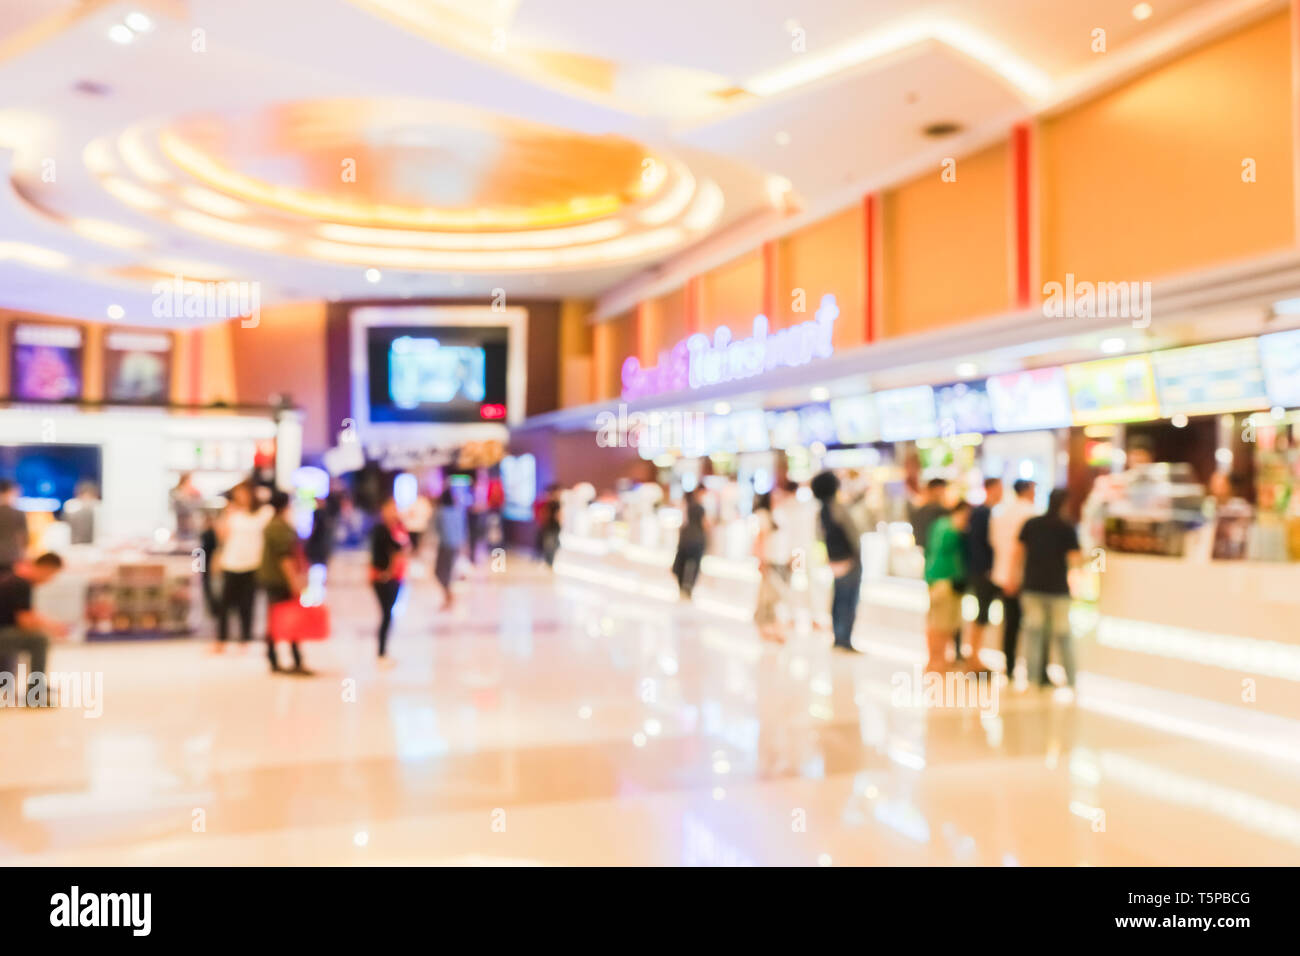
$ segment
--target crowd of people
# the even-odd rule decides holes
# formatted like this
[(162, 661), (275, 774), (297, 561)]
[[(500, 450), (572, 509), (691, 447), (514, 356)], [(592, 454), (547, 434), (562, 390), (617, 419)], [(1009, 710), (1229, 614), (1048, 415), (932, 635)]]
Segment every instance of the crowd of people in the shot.
[[(916, 543), (924, 554), (923, 574), (929, 601), (926, 622), (927, 671), (988, 671), (981, 655), (995, 602), (1002, 607), (1002, 644), (1008, 677), (1013, 677), (1020, 650), (1024, 652), (1030, 683), (1050, 687), (1046, 664), (1054, 649), (1071, 687), (1076, 672), (1069, 626), (1070, 593), (1069, 572), (1082, 561), (1078, 531), (1066, 515), (1067, 492), (1059, 487), (1049, 494), (1045, 513), (1035, 508), (1036, 483), (1017, 479), (1007, 496), (1002, 478), (985, 479), (983, 499), (976, 504), (955, 496), (948, 481), (935, 477), (920, 490), (907, 513)], [(791, 586), (795, 574), (806, 570), (813, 541), (822, 544), (831, 581), (828, 608), (809, 607), (812, 624), (817, 628), (828, 610), (834, 648), (851, 652), (863, 579), (862, 537), (867, 528), (857, 501), (834, 472), (824, 471), (810, 480), (811, 509), (801, 500), (799, 484), (787, 480), (755, 498), (752, 512), (753, 554), (760, 572), (754, 621), (764, 640), (784, 641), (782, 621), (815, 600), (813, 588)], [(673, 571), (684, 600), (693, 595), (712, 528), (698, 489), (685, 493)], [(974, 620), (965, 623), (962, 603), (968, 594), (975, 602)]]

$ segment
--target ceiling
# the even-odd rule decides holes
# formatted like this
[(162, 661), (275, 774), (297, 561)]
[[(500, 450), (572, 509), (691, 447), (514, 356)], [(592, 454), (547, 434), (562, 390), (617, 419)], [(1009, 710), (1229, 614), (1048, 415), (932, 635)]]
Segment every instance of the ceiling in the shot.
[[(946, 151), (958, 150), (1279, 4), (1273, 0), (1155, 0), (1151, 17), (1138, 21), (1128, 0), (800, 0), (664, 0), (651, 6), (588, 0), (0, 0), (0, 306), (105, 321), (110, 306), (132, 324), (202, 324), (220, 316), (153, 316), (154, 283), (175, 278), (256, 283), (262, 305), (309, 299), (493, 296), (595, 296), (664, 268), (706, 239), (743, 249), (785, 222), (832, 210)], [(956, 123), (962, 131), (937, 143), (921, 131), (936, 122)], [(1105, 53), (1094, 51), (1097, 29), (1105, 30)]]

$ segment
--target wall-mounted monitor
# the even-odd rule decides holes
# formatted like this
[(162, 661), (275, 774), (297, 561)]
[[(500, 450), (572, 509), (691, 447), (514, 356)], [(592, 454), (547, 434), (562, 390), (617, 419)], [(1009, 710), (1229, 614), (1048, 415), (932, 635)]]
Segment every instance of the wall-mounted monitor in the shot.
[(22, 401), (55, 402), (81, 399), (83, 391), (83, 335), (81, 329), (75, 326), (17, 323), (11, 329), (10, 391), (14, 398)]
[(945, 423), (951, 423), (952, 433), (956, 434), (993, 432), (994, 428), (991, 404), (985, 383), (981, 381), (970, 381), (935, 388), (934, 397), (940, 433), (946, 433)]
[(1161, 417), (1150, 356), (1144, 354), (1104, 359), (1067, 366), (1066, 371), (1070, 394), (1073, 424), (1077, 425), (1148, 420)]
[(367, 348), (369, 368), (368, 396), (371, 422), (419, 422), (460, 423), (502, 419), (507, 399), (507, 329), (503, 327), (461, 326), (373, 326), (367, 329)]
[(57, 511), (74, 496), (82, 482), (93, 483), (97, 489), (102, 487), (102, 451), (99, 445), (71, 444), (49, 444), (45, 445), (0, 445), (0, 476), (16, 482), (21, 505), (25, 510), (42, 511)]
[(1152, 355), (1161, 410), (1164, 416), (1214, 414), (1267, 408), (1270, 403), (1265, 389), (1258, 342), (1253, 337), (1157, 352)]
[(869, 395), (832, 399), (829, 404), (835, 432), (840, 444), (849, 445), (869, 444), (880, 440), (880, 430), (873, 398)]
[(1050, 367), (994, 376), (986, 381), (995, 429), (1000, 432), (1058, 429), (1071, 426), (1071, 413), (1065, 373), (1062, 367)]
[(113, 402), (164, 404), (170, 400), (172, 357), (172, 336), (169, 332), (113, 330), (107, 333), (104, 342), (104, 386), (106, 399)]
[(939, 431), (932, 386), (927, 385), (878, 391), (874, 395), (881, 439), (889, 442), (904, 441), (936, 436)]
[(1259, 340), (1259, 347), (1268, 397), (1273, 405), (1289, 408), (1300, 408), (1300, 328), (1261, 336)]

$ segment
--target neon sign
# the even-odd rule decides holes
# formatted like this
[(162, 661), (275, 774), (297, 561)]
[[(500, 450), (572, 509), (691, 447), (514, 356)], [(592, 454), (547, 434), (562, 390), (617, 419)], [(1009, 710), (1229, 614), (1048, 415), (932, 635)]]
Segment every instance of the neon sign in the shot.
[(812, 319), (769, 334), (767, 317), (760, 314), (754, 318), (750, 338), (733, 339), (730, 329), (724, 326), (716, 329), (712, 337), (697, 333), (678, 342), (670, 349), (660, 352), (658, 366), (642, 369), (636, 356), (627, 357), (621, 371), (623, 398), (630, 399), (691, 388), (700, 388), (755, 376), (778, 367), (797, 367), (830, 356), (833, 351), (833, 326), (840, 313), (834, 294), (825, 294)]

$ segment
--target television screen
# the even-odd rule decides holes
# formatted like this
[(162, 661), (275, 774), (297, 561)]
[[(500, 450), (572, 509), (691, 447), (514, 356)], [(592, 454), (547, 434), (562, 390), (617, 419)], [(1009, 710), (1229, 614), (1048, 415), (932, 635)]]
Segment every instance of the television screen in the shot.
[(101, 481), (101, 447), (94, 445), (53, 444), (49, 445), (0, 445), (0, 476), (14, 481), (18, 486), (21, 505), (27, 510), (56, 511), (75, 494), (78, 486), (82, 481), (92, 482), (99, 488)]
[(872, 443), (880, 439), (879, 426), (876, 417), (876, 408), (871, 395), (833, 399), (830, 403), (830, 409), (835, 431), (840, 444), (852, 445)]
[(985, 383), (981, 381), (971, 381), (935, 388), (935, 403), (941, 434), (946, 432), (945, 423), (951, 423), (952, 434), (990, 432), (994, 430), (992, 410)]
[(62, 401), (79, 399), (82, 394), (82, 334), (79, 328), (72, 326), (18, 324), (13, 327), (11, 343), (11, 393), (14, 398), (24, 401)]
[(1152, 355), (1161, 410), (1166, 417), (1179, 413), (1187, 415), (1213, 414), (1267, 408), (1270, 403), (1265, 391), (1259, 344), (1254, 337), (1156, 352)]
[(1153, 370), (1149, 355), (1134, 355), (1118, 358), (1110, 358), (1067, 366), (1066, 370), (1073, 411), (1073, 424), (1078, 425), (1153, 419), (1159, 417)]
[(880, 391), (874, 394), (881, 436), (883, 440), (891, 442), (911, 440), (936, 436), (939, 432), (933, 389), (927, 385)]
[(106, 396), (111, 402), (167, 403), (170, 395), (172, 340), (170, 333), (113, 331), (106, 336), (104, 354)]
[(377, 422), (427, 422), (458, 423), (505, 418), (507, 329), (503, 327), (416, 327), (376, 326), (368, 329), (370, 420)]
[(1063, 367), (1050, 367), (1000, 375), (986, 380), (996, 431), (1001, 432), (1064, 428), (1071, 426), (1071, 411), (1065, 373)]
[(1269, 398), (1273, 404), (1287, 408), (1300, 407), (1300, 329), (1296, 329), (1262, 336), (1259, 340), (1259, 346)]

